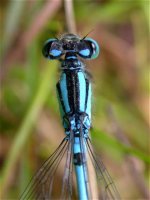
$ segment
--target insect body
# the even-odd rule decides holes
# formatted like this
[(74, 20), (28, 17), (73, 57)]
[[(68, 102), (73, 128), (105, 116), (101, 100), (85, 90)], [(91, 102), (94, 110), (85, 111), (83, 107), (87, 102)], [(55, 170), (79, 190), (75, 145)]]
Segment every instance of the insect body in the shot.
[[(85, 64), (79, 59), (93, 59), (97, 57), (99, 53), (99, 47), (96, 41), (90, 38), (80, 38), (76, 35), (72, 34), (65, 34), (59, 39), (50, 39), (46, 41), (43, 50), (43, 55), (50, 60), (64, 58), (61, 62), (61, 75), (56, 87), (62, 121), (66, 136), (65, 138), (57, 149), (44, 164), (32, 180), (24, 193), (21, 199), (72, 199), (78, 196), (78, 199), (83, 200), (95, 199), (93, 195), (96, 195), (97, 199), (120, 199), (119, 195), (107, 171), (102, 162), (98, 162), (96, 157), (94, 154), (89, 135), (89, 130), (91, 126), (91, 100), (92, 94), (91, 83), (86, 72)], [(53, 188), (55, 176), (55, 172), (60, 165), (60, 161), (64, 158), (64, 154), (66, 154), (65, 161), (64, 174), (60, 192), (53, 196)], [(91, 188), (90, 173), (88, 162), (89, 158), (95, 170), (95, 181), (97, 181), (97, 190), (93, 192)], [(72, 187), (73, 177), (73, 164), (75, 169), (77, 187), (78, 195), (74, 194)], [(105, 190), (100, 193), (101, 188)]]

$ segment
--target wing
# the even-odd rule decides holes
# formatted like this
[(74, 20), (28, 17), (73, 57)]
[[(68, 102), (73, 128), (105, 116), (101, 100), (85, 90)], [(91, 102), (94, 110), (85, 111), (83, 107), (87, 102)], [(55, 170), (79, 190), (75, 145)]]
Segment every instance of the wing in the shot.
[[(23, 193), (20, 198), (20, 200), (29, 200), (27, 199), (34, 200), (40, 200), (61, 199), (71, 199), (72, 191), (72, 146), (67, 136), (61, 143), (53, 154), (47, 159), (43, 165), (31, 180), (27, 187)], [(60, 172), (61, 170), (61, 173), (63, 168), (63, 170), (64, 175), (61, 179)]]
[[(73, 142), (74, 138), (71, 133), (72, 136), (64, 138), (64, 139), (53, 154), (47, 159), (43, 165), (31, 180), (24, 192), (20, 198), (20, 200), (35, 200), (66, 199), (77, 199), (76, 187), (73, 187), (75, 180), (75, 176), (73, 168)], [(87, 165), (89, 159), (94, 166), (95, 172), (95, 176), (97, 180), (96, 186), (92, 188), (89, 186), (94, 185), (94, 180), (87, 179), (86, 184), (89, 189), (90, 199), (111, 200), (119, 200), (120, 198), (119, 194), (110, 176), (102, 162), (97, 159), (94, 153), (89, 137), (85, 138), (82, 135), (81, 140), (81, 146), (83, 154), (82, 154), (84, 162), (84, 172), (89, 171)], [(91, 192), (94, 189), (97, 187), (97, 198), (92, 198)], [(86, 150), (84, 149), (84, 144), (86, 145)], [(62, 172), (63, 176), (60, 176), (60, 172)], [(91, 173), (90, 170), (89, 177)]]
[(91, 162), (95, 170), (95, 174), (97, 189), (96, 194), (97, 192), (98, 199), (105, 200), (120, 200), (121, 198), (117, 190), (115, 185), (112, 180), (106, 168), (102, 162), (102, 161), (98, 159), (98, 158), (95, 154), (93, 150), (92, 144), (90, 139), (88, 136), (86, 139), (86, 143), (87, 151), (91, 160)]

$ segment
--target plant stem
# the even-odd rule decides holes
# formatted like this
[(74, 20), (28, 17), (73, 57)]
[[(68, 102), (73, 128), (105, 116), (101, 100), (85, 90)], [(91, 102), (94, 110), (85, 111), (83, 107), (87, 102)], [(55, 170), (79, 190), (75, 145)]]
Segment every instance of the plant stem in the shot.
[(2, 194), (5, 194), (5, 190), (7, 186), (8, 188), (9, 177), (10, 179), (12, 172), (13, 174), (13, 169), (18, 158), (21, 153), (21, 151), (25, 145), (27, 141), (30, 136), (31, 131), (33, 127), (33, 126), (37, 120), (37, 119), (42, 108), (48, 97), (49, 93), (50, 90), (51, 92), (53, 85), (49, 83), (51, 82), (55, 82), (51, 80), (55, 77), (56, 66), (55, 68), (56, 62), (52, 62), (54, 63), (50, 64), (54, 66), (47, 66), (47, 67), (42, 75), (41, 79), (41, 83), (39, 84), (39, 88), (34, 98), (30, 107), (26, 114), (18, 131), (18, 133), (16, 133), (16, 137), (14, 140), (14, 142), (9, 152), (9, 154), (5, 163), (4, 166), (2, 173), (1, 188)]

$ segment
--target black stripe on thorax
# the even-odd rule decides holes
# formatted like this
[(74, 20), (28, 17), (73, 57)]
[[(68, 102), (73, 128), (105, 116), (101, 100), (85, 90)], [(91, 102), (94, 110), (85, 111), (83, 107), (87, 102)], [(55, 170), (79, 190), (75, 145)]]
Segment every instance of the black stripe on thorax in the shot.
[(85, 79), (86, 83), (86, 93), (85, 104), (85, 108), (84, 108), (86, 111), (88, 98), (89, 92), (89, 80), (87, 79)]
[(67, 70), (65, 71), (66, 75), (67, 86), (68, 96), (68, 101), (72, 112), (75, 113), (79, 111), (80, 98), (79, 94), (80, 96), (79, 85), (78, 72), (77, 70), (73, 71)]
[(59, 81), (56, 85), (56, 86), (58, 93), (61, 105), (64, 112), (66, 115), (66, 112), (64, 102), (62, 96), (62, 92), (60, 88), (60, 84)]

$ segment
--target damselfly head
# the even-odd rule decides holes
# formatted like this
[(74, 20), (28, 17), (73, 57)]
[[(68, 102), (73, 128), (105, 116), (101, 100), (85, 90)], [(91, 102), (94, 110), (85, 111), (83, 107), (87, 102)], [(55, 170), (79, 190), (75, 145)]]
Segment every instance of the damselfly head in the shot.
[(96, 41), (91, 38), (87, 38), (85, 37), (81, 39), (79, 36), (69, 33), (71, 34), (66, 34), (62, 35), (59, 39), (50, 39), (45, 42), (43, 49), (43, 54), (46, 58), (51, 59), (59, 59), (62, 55), (66, 55), (67, 57), (67, 53), (71, 53), (75, 55), (73, 56), (79, 56), (85, 59), (94, 59), (98, 56), (99, 52), (99, 47)]

